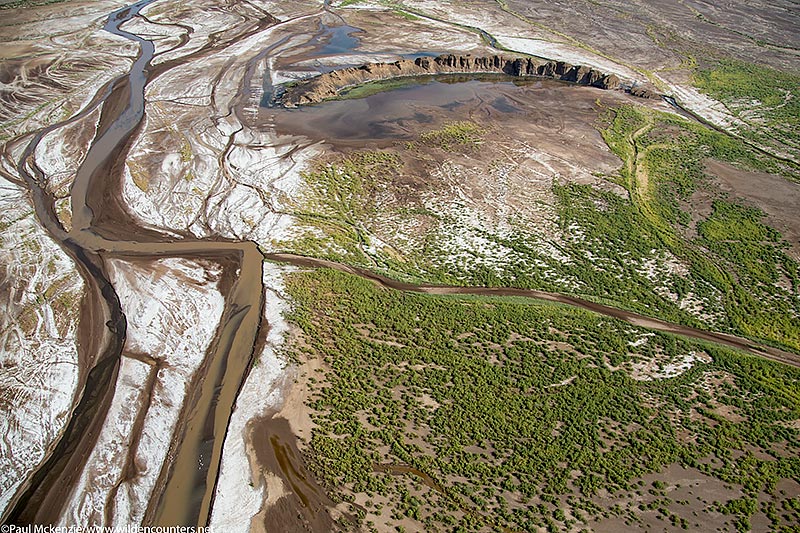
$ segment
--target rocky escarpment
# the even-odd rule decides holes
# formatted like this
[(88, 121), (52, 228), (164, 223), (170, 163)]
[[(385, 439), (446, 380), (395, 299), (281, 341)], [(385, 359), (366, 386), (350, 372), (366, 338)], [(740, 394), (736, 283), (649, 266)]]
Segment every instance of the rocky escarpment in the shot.
[[(528, 57), (455, 55), (447, 54), (433, 58), (421, 57), (413, 60), (406, 59), (388, 63), (375, 63), (336, 70), (289, 85), (283, 94), (277, 97), (275, 104), (291, 107), (320, 102), (337, 96), (343, 89), (361, 84), (401, 77), (447, 74), (496, 73), (519, 77), (538, 76), (561, 80), (604, 89), (619, 89), (623, 82), (615, 75), (602, 72), (588, 66), (574, 65), (561, 61), (549, 61)], [(641, 96), (651, 96), (656, 94), (651, 91)]]

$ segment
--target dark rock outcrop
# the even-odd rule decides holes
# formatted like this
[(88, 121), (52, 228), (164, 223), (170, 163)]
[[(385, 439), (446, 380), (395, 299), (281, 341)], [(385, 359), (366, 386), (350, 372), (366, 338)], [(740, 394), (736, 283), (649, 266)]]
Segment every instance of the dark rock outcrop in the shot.
[[(561, 61), (546, 61), (534, 58), (495, 55), (491, 56), (480, 56), (445, 54), (434, 58), (422, 57), (413, 60), (405, 59), (389, 63), (375, 63), (341, 69), (322, 74), (290, 85), (277, 100), (276, 104), (291, 107), (320, 102), (337, 96), (343, 89), (361, 84), (399, 77), (433, 75), (441, 74), (498, 73), (518, 77), (536, 76), (562, 80), (603, 89), (619, 89), (622, 81), (615, 75), (602, 72), (588, 66), (574, 65)], [(652, 90), (646, 92), (636, 96), (651, 97)]]
[(631, 95), (642, 98), (651, 99), (660, 99), (661, 96), (654, 87), (648, 84), (649, 85), (638, 85), (631, 87), (628, 91)]

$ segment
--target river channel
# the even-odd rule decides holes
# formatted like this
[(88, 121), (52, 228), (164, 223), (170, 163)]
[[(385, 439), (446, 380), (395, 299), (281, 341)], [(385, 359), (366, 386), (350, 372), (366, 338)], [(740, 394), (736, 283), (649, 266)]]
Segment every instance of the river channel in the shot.
[[(87, 342), (81, 345), (80, 357), (88, 369), (79, 381), (79, 399), (66, 428), (52, 452), (13, 499), (3, 522), (22, 524), (56, 524), (63, 505), (97, 439), (112, 398), (126, 332), (126, 321), (118, 298), (106, 275), (105, 259), (158, 259), (167, 257), (202, 258), (219, 264), (224, 268), (225, 306), (215, 341), (206, 356), (202, 374), (193, 380), (193, 391), (183, 407), (171, 454), (174, 459), (162, 469), (163, 488), (160, 497), (151, 501), (144, 519), (147, 523), (205, 525), (208, 521), (228, 420), (238, 392), (249, 367), (261, 321), (263, 304), (262, 257), (255, 243), (221, 240), (178, 239), (136, 226), (118, 202), (105, 201), (118, 189), (118, 161), (124, 161), (132, 137), (141, 125), (144, 107), (144, 88), (156, 69), (149, 68), (154, 51), (153, 43), (119, 28), (154, 0), (145, 0), (111, 13), (103, 29), (135, 42), (141, 51), (130, 72), (102, 89), (86, 109), (71, 119), (42, 130), (27, 147), (17, 167), (33, 196), (37, 217), (50, 234), (74, 260), (87, 285), (87, 301), (80, 322)], [(87, 114), (102, 103), (104, 109), (98, 134), (78, 171), (71, 192), (73, 211), (73, 229), (67, 233), (54, 214), (54, 198), (40, 186), (42, 174), (31, 158), (43, 136)]]

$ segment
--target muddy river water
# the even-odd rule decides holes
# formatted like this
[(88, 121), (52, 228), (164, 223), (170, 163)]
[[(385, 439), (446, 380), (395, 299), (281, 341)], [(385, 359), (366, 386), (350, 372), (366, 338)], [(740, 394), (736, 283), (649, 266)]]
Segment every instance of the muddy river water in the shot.
[[(220, 286), (225, 302), (221, 322), (183, 406), (170, 453), (172, 460), (162, 468), (158, 495), (148, 505), (144, 523), (168, 525), (204, 525), (208, 523), (229, 419), (239, 391), (247, 376), (262, 324), (264, 297), (262, 282), (263, 256), (254, 242), (169, 236), (140, 226), (126, 211), (119, 190), (120, 166), (143, 122), (146, 84), (167, 67), (151, 68), (154, 43), (119, 28), (154, 0), (145, 0), (111, 13), (103, 29), (137, 44), (140, 53), (129, 72), (100, 90), (87, 107), (72, 118), (44, 129), (33, 138), (19, 161), (18, 170), (32, 194), (38, 220), (73, 259), (86, 283), (87, 291), (81, 322), (80, 360), (84, 371), (79, 382), (79, 399), (67, 427), (49, 455), (12, 501), (4, 521), (15, 523), (56, 523), (68, 494), (96, 442), (112, 398), (126, 336), (126, 322), (123, 309), (108, 276), (106, 259), (151, 260), (172, 257), (209, 260), (224, 269)], [(415, 128), (469, 102), (477, 110), (502, 116), (519, 112), (524, 104), (516, 97), (520, 90), (548, 91), (565, 84), (546, 80), (510, 81), (502, 79), (448, 77), (407, 80), (402, 87), (361, 98), (290, 111), (263, 109), (258, 112), (271, 115), (277, 131), (335, 140), (343, 145), (409, 138)], [(42, 172), (31, 158), (44, 135), (87, 115), (103, 104), (99, 132), (77, 173), (71, 193), (74, 226), (67, 232), (56, 218), (53, 196), (42, 187)], [(797, 356), (751, 343), (744, 339), (682, 327), (567, 296), (520, 290), (408, 285), (385, 279), (366, 271), (304, 257), (276, 254), (267, 258), (306, 267), (338, 268), (393, 288), (436, 294), (510, 295), (537, 298), (582, 307), (647, 327), (726, 344), (797, 366)], [(320, 27), (329, 37), (318, 43), (323, 56), (356, 46), (360, 29), (347, 26)]]
[(196, 386), (188, 398), (180, 420), (172, 464), (166, 465), (161, 477), (165, 480), (160, 498), (151, 502), (146, 514), (145, 522), (161, 524), (207, 524), (225, 435), (233, 403), (249, 366), (262, 315), (263, 295), (261, 276), (263, 259), (254, 242), (178, 240), (137, 227), (117, 204), (106, 202), (109, 192), (115, 190), (115, 165), (124, 158), (131, 137), (140, 127), (144, 108), (144, 91), (154, 50), (153, 43), (118, 28), (154, 0), (144, 0), (110, 14), (104, 29), (139, 44), (141, 53), (128, 74), (104, 88), (83, 115), (103, 103), (100, 130), (76, 176), (72, 191), (73, 229), (66, 233), (54, 214), (52, 197), (39, 186), (41, 172), (30, 159), (43, 135), (76, 119), (54, 125), (33, 138), (18, 167), (34, 197), (37, 217), (76, 262), (89, 288), (81, 325), (87, 343), (81, 345), (81, 358), (90, 370), (80, 384), (83, 390), (67, 428), (55, 448), (13, 501), (6, 521), (23, 524), (56, 522), (67, 495), (95, 443), (112, 398), (126, 331), (126, 320), (103, 264), (105, 258), (156, 259), (167, 257), (201, 258), (222, 264), (225, 307), (216, 339), (206, 356), (202, 379), (195, 379)]

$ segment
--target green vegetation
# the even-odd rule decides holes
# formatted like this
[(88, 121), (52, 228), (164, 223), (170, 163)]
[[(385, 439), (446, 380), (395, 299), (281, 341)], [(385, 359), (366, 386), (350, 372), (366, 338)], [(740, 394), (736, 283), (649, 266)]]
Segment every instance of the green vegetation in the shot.
[(695, 72), (694, 82), (697, 87), (710, 96), (726, 104), (735, 116), (748, 125), (743, 134), (757, 142), (781, 147), (792, 153), (796, 161), (800, 148), (800, 76), (786, 73), (754, 64), (731, 60), (724, 60), (712, 68), (700, 69)]
[[(375, 94), (428, 84), (435, 82), (448, 84), (476, 80), (496, 80), (505, 78), (516, 84), (531, 83), (527, 80), (496, 73), (473, 73), (471, 74), (443, 74), (395, 77), (368, 82), (343, 88), (331, 100), (343, 100), (364, 98)], [(430, 142), (437, 146), (439, 140), (445, 141), (449, 144), (475, 145), (480, 143), (481, 137), (485, 132), (473, 122), (458, 121), (451, 123), (447, 123), (438, 134), (434, 132), (423, 133)]]
[[(314, 229), (288, 245), (292, 251), (367, 267), (396, 278), (450, 284), (523, 287), (571, 293), (683, 324), (729, 331), (800, 351), (800, 299), (800, 266), (785, 253), (786, 244), (758, 210), (720, 191), (706, 173), (705, 163), (709, 158), (749, 168), (776, 173), (785, 170), (774, 160), (758, 154), (741, 141), (670, 115), (630, 105), (609, 111), (600, 128), (608, 147), (624, 161), (618, 175), (605, 178), (627, 189), (628, 197), (575, 183), (553, 184), (557, 239), (544, 243), (529, 220), (512, 217), (505, 221), (510, 229), (501, 233), (477, 224), (466, 229), (460, 215), (424, 200), (445, 193), (446, 182), (408, 174), (446, 170), (451, 163), (430, 162), (442, 156), (439, 150), (468, 149), (483, 138), (484, 128), (472, 122), (455, 122), (421, 134), (416, 140), (386, 151), (355, 152), (305, 174), (310, 191), (296, 211)], [(454, 248), (454, 239), (461, 248), (475, 242), (475, 249)]]
[[(608, 145), (625, 163), (620, 173), (621, 181), (630, 193), (640, 231), (650, 231), (650, 242), (659, 245), (688, 264), (690, 276), (674, 287), (679, 294), (681, 284), (704, 298), (719, 298), (726, 317), (726, 326), (740, 333), (800, 349), (800, 325), (795, 318), (800, 311), (796, 295), (800, 287), (800, 266), (784, 253), (785, 245), (778, 232), (763, 222), (764, 215), (759, 210), (732, 199), (714, 187), (705, 174), (704, 163), (706, 158), (728, 161), (754, 169), (777, 172), (781, 169), (774, 161), (757, 155), (742, 143), (724, 135), (673, 117), (633, 107), (624, 107), (615, 111), (603, 133)], [(592, 227), (608, 217), (608, 212), (590, 211), (578, 219), (562, 211), (562, 224), (573, 220), (582, 227)], [(697, 212), (696, 193), (713, 198), (711, 214), (706, 216)], [(624, 211), (624, 207), (611, 210), (617, 213)]]
[(766, 241), (773, 243), (779, 242), (780, 235), (777, 231), (764, 225), (760, 221), (764, 214), (757, 209), (716, 200), (713, 205), (713, 211), (711, 216), (699, 225), (699, 232), (707, 241), (720, 243), (736, 241), (751, 244), (756, 244)]
[[(459, 531), (563, 529), (580, 530), (596, 520), (618, 515), (632, 524), (647, 518), (668, 520), (682, 528), (697, 529), (692, 513), (720, 512), (738, 527), (747, 524), (763, 494), (768, 493), (777, 527), (798, 523), (800, 513), (791, 498), (776, 489), (780, 479), (800, 479), (800, 370), (660, 333), (645, 336), (646, 330), (576, 309), (515, 298), (437, 297), (379, 289), (367, 280), (328, 270), (292, 274), (287, 285), (296, 307), (290, 318), (301, 328), (304, 341), (293, 345), (296, 359), (322, 358), (325, 380), (309, 380), (316, 388), (309, 402), (317, 426), (306, 448), (313, 470), (338, 501), (352, 502), (362, 520), (397, 525), (410, 519), (414, 529)], [(675, 463), (731, 486), (734, 496), (709, 509), (699, 492), (687, 506), (669, 499), (668, 478), (658, 478), (649, 494), (641, 496), (641, 477)], [(651, 376), (693, 354), (708, 354), (680, 376), (643, 382), (632, 378), (652, 364)], [(608, 490), (618, 504), (606, 509), (594, 496)]]
[(756, 98), (763, 106), (774, 108), (787, 102), (787, 94), (795, 96), (789, 100), (788, 108), (783, 114), (783, 118), (797, 121), (800, 102), (794, 101), (799, 94), (800, 77), (784, 73), (768, 68), (759, 66), (755, 64), (727, 60), (721, 62), (716, 68), (699, 70), (695, 75), (694, 82), (710, 94), (721, 99), (730, 100), (736, 98)]
[(377, 151), (353, 152), (333, 164), (320, 164), (314, 170), (301, 174), (308, 187), (307, 195), (300, 202), (295, 213), (301, 220), (323, 233), (310, 232), (291, 243), (293, 250), (300, 253), (363, 265), (370, 263), (362, 248), (369, 245), (369, 239), (364, 230), (365, 222), (375, 215), (377, 208), (374, 192), (399, 168), (399, 160), (393, 153)]
[(308, 205), (314, 215), (343, 221), (354, 226), (358, 221), (375, 211), (374, 201), (363, 201), (369, 198), (368, 192), (374, 189), (384, 175), (395, 170), (400, 162), (392, 153), (378, 151), (370, 152), (365, 151), (353, 153), (336, 164), (319, 166), (315, 171), (301, 175), (312, 189), (313, 194)]
[[(404, 530), (590, 530), (594, 521), (617, 516), (629, 526), (656, 519), (683, 529), (699, 529), (697, 514), (709, 513), (722, 524), (745, 532), (759, 512), (778, 530), (800, 523), (800, 500), (779, 490), (781, 480), (800, 480), (800, 371), (710, 345), (657, 334), (574, 309), (515, 299), (422, 296), (384, 290), (344, 274), (323, 270), (292, 275), (288, 289), (297, 306), (291, 318), (302, 330), (303, 342), (295, 343), (293, 357), (324, 360), (310, 403), (317, 426), (306, 448), (316, 475), (366, 526), (378, 522)], [(298, 207), (299, 216), (315, 230), (292, 244), (294, 251), (363, 266), (394, 277), (452, 284), (525, 287), (573, 293), (680, 323), (738, 333), (800, 351), (800, 266), (785, 253), (786, 244), (759, 209), (722, 191), (706, 171), (709, 159), (796, 178), (794, 166), (754, 151), (746, 142), (790, 151), (798, 147), (798, 78), (748, 65), (724, 61), (716, 68), (697, 71), (696, 85), (725, 104), (746, 124), (742, 141), (679, 118), (632, 105), (610, 110), (597, 126), (609, 147), (624, 162), (617, 175), (604, 177), (624, 190), (554, 181), (556, 229), (543, 238), (528, 220), (509, 215), (503, 233), (480, 223), (460, 234), (465, 217), (438, 206), (435, 200), (453, 192), (445, 188), (462, 177), (458, 159), (441, 151), (467, 154), (484, 140), (485, 130), (474, 122), (452, 122), (385, 151), (353, 153), (307, 173), (310, 193)], [(704, 501), (702, 492), (673, 502), (675, 484), (664, 472), (676, 463), (719, 484), (719, 501)], [(364, 85), (341, 95), (350, 99), (401, 86), (414, 79)], [(447, 248), (453, 234), (462, 239), (462, 249)], [(618, 503), (610, 507), (601, 496), (607, 493)]]
[(416, 280), (432, 280), (455, 282), (454, 278), (430, 264), (432, 242), (423, 247), (400, 251), (393, 242), (376, 247), (371, 236), (387, 215), (392, 218), (392, 223), (417, 221), (420, 217), (435, 220), (438, 215), (420, 205), (417, 197), (407, 197), (408, 204), (388, 206), (385, 199), (397, 193), (398, 186), (402, 187), (405, 195), (409, 187), (402, 183), (407, 163), (403, 156), (417, 157), (417, 144), (433, 145), (448, 150), (452, 147), (468, 148), (479, 142), (483, 130), (472, 122), (445, 123), (442, 128), (423, 133), (418, 141), (407, 143), (406, 148), (399, 154), (395, 151), (366, 151), (352, 152), (328, 163), (319, 164), (311, 171), (301, 174), (307, 185), (306, 195), (295, 206), (293, 213), (309, 226), (309, 231), (288, 243), (279, 243), (290, 251), (376, 269), (397, 278)]
[(398, 77), (366, 83), (343, 89), (338, 94), (336, 99), (354, 99), (365, 98), (372, 95), (404, 88), (417, 85), (433, 79), (430, 77)]
[(439, 129), (426, 132), (420, 135), (420, 141), (425, 144), (438, 147), (446, 151), (453, 151), (454, 147), (472, 147), (480, 144), (482, 135), (486, 132), (482, 128), (473, 122), (465, 121), (447, 122)]
[(409, 21), (418, 21), (422, 19), (412, 13), (405, 10), (399, 7), (393, 8), (393, 13)]

